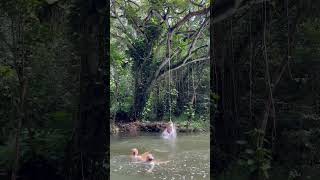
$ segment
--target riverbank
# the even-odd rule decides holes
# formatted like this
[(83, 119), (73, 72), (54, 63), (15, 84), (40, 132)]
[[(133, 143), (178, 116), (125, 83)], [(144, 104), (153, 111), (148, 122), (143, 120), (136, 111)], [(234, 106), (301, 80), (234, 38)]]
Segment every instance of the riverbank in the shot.
[[(112, 124), (110, 129), (111, 134), (115, 134), (119, 132), (122, 133), (127, 133), (134, 134), (140, 132), (161, 132), (165, 129), (166, 125), (168, 122), (146, 122), (135, 121), (137, 122), (125, 123), (118, 123), (113, 125)], [(194, 122), (186, 123), (188, 122), (174, 122), (177, 132), (181, 133), (200, 132), (205, 132), (207, 131), (204, 125)]]

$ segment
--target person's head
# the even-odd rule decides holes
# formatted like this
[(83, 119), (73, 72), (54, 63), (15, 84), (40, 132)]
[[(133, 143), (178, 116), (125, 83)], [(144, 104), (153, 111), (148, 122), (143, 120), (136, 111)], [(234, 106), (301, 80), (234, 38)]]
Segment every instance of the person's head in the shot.
[(167, 124), (166, 128), (168, 132), (168, 133), (172, 133), (171, 132), (173, 128), (173, 123), (171, 122)]
[(135, 156), (138, 155), (138, 149), (136, 148), (135, 148), (131, 149), (132, 156), (133, 155)]
[(154, 159), (153, 155), (152, 154), (148, 154), (146, 158), (147, 163), (148, 162), (152, 162)]

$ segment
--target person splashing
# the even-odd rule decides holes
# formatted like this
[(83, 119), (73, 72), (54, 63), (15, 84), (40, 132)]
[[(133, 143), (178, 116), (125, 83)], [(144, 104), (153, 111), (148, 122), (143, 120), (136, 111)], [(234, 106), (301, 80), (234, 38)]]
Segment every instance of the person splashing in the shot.
[(146, 158), (146, 161), (145, 162), (150, 165), (150, 168), (146, 171), (149, 173), (151, 173), (155, 166), (156, 165), (166, 164), (171, 161), (161, 161), (155, 160), (152, 154), (148, 154)]
[(149, 153), (150, 152), (146, 152), (140, 155), (139, 156), (139, 152), (137, 148), (133, 148), (132, 150), (131, 148), (131, 153), (130, 157), (132, 161), (146, 161), (147, 157), (147, 156)]
[(147, 170), (146, 168), (146, 172), (151, 173), (155, 166), (156, 165), (166, 164), (171, 161), (163, 161), (155, 160), (154, 156), (151, 153), (147, 152), (140, 156), (137, 154), (138, 152), (136, 148), (135, 148), (131, 150), (132, 154), (131, 157), (134, 162), (132, 163), (141, 163), (150, 167)]
[(173, 123), (173, 122), (170, 121), (166, 126), (165, 130), (163, 131), (161, 135), (163, 137), (161, 138), (168, 139), (175, 139), (176, 137), (176, 129)]

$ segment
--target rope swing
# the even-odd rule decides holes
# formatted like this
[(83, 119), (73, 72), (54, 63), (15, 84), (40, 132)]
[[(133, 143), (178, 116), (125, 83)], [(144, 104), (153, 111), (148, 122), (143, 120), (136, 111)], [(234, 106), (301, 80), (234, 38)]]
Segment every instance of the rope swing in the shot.
[(168, 73), (169, 79), (168, 83), (169, 81), (169, 119), (170, 123), (172, 123), (171, 110), (171, 106), (172, 102), (171, 97), (171, 87), (170, 83), (171, 79), (171, 59), (169, 56), (168, 67), (169, 65), (168, 69), (169, 67)]

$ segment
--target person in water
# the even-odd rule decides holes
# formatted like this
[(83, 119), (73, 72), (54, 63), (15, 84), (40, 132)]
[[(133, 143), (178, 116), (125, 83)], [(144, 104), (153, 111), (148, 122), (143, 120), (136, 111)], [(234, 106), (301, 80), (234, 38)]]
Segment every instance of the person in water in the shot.
[(162, 137), (166, 139), (171, 139), (176, 137), (176, 133), (175, 128), (172, 122), (171, 122), (166, 125), (166, 129), (162, 132)]
[(130, 156), (134, 163), (144, 163), (151, 166), (150, 167), (147, 171), (147, 172), (151, 173), (155, 166), (156, 165), (165, 164), (171, 161), (156, 161), (151, 153), (147, 152), (143, 153), (142, 155), (138, 155), (138, 150), (137, 148), (133, 148), (131, 151), (132, 154)]
[(149, 153), (150, 152), (146, 152), (141, 155), (140, 156), (137, 148), (133, 148), (132, 150), (131, 148), (131, 154), (130, 156), (133, 161), (146, 161), (147, 157), (147, 156)]
[(159, 161), (155, 160), (152, 154), (148, 154), (146, 157), (146, 158), (145, 162), (150, 165), (150, 169), (147, 170), (147, 172), (151, 173), (155, 166), (156, 165), (165, 164), (171, 161)]

